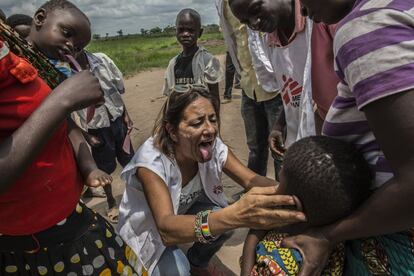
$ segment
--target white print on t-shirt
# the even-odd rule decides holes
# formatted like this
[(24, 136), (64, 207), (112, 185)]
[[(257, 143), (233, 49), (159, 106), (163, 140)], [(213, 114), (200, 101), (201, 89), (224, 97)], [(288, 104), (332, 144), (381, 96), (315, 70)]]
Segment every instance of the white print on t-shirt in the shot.
[(197, 173), (197, 174), (186, 186), (182, 188), (179, 201), (179, 205), (178, 214), (185, 214), (190, 208), (197, 200), (201, 194), (202, 194), (203, 190), (199, 173)]
[(175, 83), (177, 85), (193, 84), (194, 84), (194, 78), (176, 78)]

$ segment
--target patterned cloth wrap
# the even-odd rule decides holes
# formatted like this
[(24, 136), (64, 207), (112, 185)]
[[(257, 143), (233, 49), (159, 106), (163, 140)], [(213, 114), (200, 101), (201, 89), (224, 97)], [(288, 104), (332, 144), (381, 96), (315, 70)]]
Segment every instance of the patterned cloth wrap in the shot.
[[(270, 231), (264, 238), (263, 240), (258, 243), (256, 250), (256, 263), (252, 270), (250, 275), (252, 276), (265, 275), (263, 276), (274, 275), (281, 276), (294, 275), (298, 275), (303, 260), (299, 250), (288, 248), (282, 248), (281, 245), (282, 239), (289, 235)], [(343, 244), (341, 243), (336, 248), (331, 255), (329, 260), (322, 274), (328, 276), (341, 276), (343, 273), (345, 254), (345, 249)]]
[(366, 275), (391, 276), (395, 275), (414, 276), (414, 229), (407, 231), (401, 232), (364, 239), (348, 241), (346, 244), (346, 262), (345, 271), (346, 275)]
[(57, 70), (48, 60), (43, 54), (24, 39), (20, 37), (18, 33), (13, 30), (7, 25), (1, 22), (0, 23), (0, 40), (6, 42), (11, 51), (15, 54), (28, 60), (38, 71), (39, 76), (46, 82), (51, 89), (56, 88), (60, 83), (66, 79), (66, 76)]
[[(0, 235), (0, 275), (5, 276), (59, 275), (74, 276), (80, 275), (101, 276), (117, 275), (130, 276), (136, 275), (134, 269), (140, 262), (137, 256), (132, 250), (116, 233), (112, 225), (96, 212), (86, 207), (84, 203), (79, 202), (72, 214), (57, 224), (45, 230), (31, 235), (21, 236), (14, 236)], [(142, 270), (141, 275), (146, 276), (146, 272)]]

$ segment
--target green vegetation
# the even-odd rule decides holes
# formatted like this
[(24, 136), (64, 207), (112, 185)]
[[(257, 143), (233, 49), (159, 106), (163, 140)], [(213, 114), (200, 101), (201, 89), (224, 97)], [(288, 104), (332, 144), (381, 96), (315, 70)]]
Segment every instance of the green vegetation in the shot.
[[(150, 68), (161, 67), (166, 67), (169, 60), (181, 51), (180, 46), (176, 40), (175, 36), (161, 36), (157, 37), (137, 35), (126, 35), (116, 38), (95, 40), (89, 45), (87, 49), (92, 52), (102, 52), (110, 56), (125, 75), (131, 75), (143, 70)], [(216, 55), (225, 53), (225, 48), (223, 38), (221, 33), (208, 33), (203, 35), (199, 41), (199, 45), (201, 45), (213, 54)]]

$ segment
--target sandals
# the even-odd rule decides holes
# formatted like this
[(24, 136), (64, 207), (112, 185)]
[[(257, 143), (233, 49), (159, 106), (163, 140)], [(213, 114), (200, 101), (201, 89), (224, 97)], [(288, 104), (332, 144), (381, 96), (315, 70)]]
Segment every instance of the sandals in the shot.
[(113, 224), (117, 224), (118, 223), (119, 211), (118, 207), (114, 207), (107, 210), (107, 215), (109, 222)]

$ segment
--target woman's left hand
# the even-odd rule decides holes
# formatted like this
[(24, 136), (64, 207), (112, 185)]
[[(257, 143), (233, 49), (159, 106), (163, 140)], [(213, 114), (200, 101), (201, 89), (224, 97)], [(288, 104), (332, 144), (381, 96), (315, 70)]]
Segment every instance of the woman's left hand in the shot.
[(327, 237), (326, 232), (323, 228), (314, 228), (307, 231), (302, 234), (285, 238), (282, 243), (282, 246), (288, 248), (294, 248), (300, 251), (303, 259), (303, 263), (300, 271), (299, 276), (320, 276), (328, 260), (331, 253), (335, 246)]

